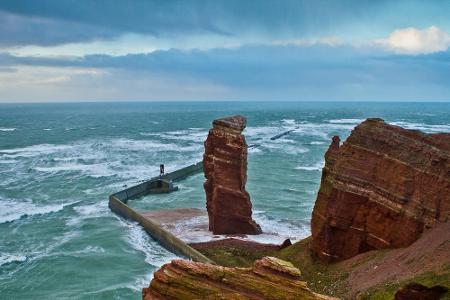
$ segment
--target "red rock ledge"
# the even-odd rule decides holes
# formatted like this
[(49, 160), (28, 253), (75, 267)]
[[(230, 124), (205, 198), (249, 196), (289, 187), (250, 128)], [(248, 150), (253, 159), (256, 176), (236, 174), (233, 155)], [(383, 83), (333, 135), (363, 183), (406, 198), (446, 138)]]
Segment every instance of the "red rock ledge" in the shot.
[(306, 300), (319, 299), (336, 299), (315, 293), (308, 289), (305, 282), (300, 280), (300, 271), (290, 263), (271, 257), (264, 257), (254, 263), (253, 268), (231, 268), (182, 260), (175, 260), (165, 265), (155, 273), (149, 287), (143, 289), (143, 300), (178, 299), (302, 299)]
[(257, 234), (261, 233), (261, 228), (252, 218), (252, 206), (249, 195), (245, 189), (245, 185), (247, 180), (247, 145), (244, 136), (241, 134), (246, 125), (246, 119), (242, 116), (234, 116), (226, 118), (214, 120), (205, 143), (204, 164), (204, 172), (206, 179), (204, 186), (206, 194), (208, 215), (209, 219), (209, 230), (216, 234)]
[(325, 166), (323, 170), (320, 188), (312, 216), (312, 251), (321, 261), (330, 262), (346, 259), (363, 252), (375, 249), (405, 247), (417, 240), (424, 229), (449, 220), (450, 210), (450, 134), (427, 134), (387, 124), (382, 119), (368, 119), (356, 127), (343, 145), (339, 145), (339, 137), (334, 137), (331, 145), (325, 155)]

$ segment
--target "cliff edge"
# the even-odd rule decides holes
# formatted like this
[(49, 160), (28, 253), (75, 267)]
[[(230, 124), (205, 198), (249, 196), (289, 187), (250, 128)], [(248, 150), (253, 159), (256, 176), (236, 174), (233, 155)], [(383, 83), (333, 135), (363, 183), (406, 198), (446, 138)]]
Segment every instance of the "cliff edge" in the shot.
[(311, 227), (312, 233), (312, 253), (324, 262), (340, 261), (370, 250), (389, 248), (405, 247), (417, 240), (425, 229), (449, 220), (450, 210), (450, 134), (427, 134), (387, 124), (382, 119), (368, 119), (355, 128), (342, 146), (338, 137), (334, 137), (332, 143), (325, 155), (325, 160), (320, 187), (312, 215)]

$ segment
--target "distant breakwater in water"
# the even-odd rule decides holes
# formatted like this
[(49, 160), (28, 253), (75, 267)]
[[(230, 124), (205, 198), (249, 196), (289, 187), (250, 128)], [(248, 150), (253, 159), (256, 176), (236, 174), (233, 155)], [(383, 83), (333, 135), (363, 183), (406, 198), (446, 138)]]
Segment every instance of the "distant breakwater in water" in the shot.
[[(310, 235), (310, 218), (319, 185), (324, 153), (327, 149), (333, 135), (339, 135), (343, 141), (355, 125), (363, 119), (376, 116), (385, 119), (388, 123), (432, 133), (450, 130), (450, 108), (449, 104), (393, 103), (217, 103), (197, 103), (44, 104), (14, 105), (0, 105), (0, 261), (0, 293), (6, 297), (71, 298), (75, 297), (83, 299), (120, 297), (130, 299), (140, 299), (142, 286), (147, 285), (154, 271), (175, 256), (158, 245), (136, 224), (117, 218), (107, 207), (108, 195), (158, 174), (159, 164), (164, 162), (168, 172), (201, 160), (203, 153), (203, 144), (212, 119), (226, 115), (245, 114), (249, 124), (244, 132), (248, 144), (261, 144), (249, 150), (247, 189), (252, 199), (255, 219), (265, 232), (282, 232), (297, 239)], [(157, 197), (147, 196), (132, 205), (149, 209), (187, 207), (205, 208), (205, 197), (203, 188), (204, 176), (198, 174), (178, 184), (180, 188), (178, 192)], [(291, 132), (275, 140), (270, 137), (291, 130)]]

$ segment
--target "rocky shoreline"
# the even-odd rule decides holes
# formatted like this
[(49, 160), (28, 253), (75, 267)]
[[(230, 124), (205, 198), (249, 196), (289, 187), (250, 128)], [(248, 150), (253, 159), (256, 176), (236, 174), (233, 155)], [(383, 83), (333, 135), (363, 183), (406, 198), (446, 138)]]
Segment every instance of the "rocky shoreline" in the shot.
[[(143, 299), (332, 299), (338, 298), (349, 299), (449, 299), (450, 277), (450, 134), (427, 134), (387, 124), (382, 119), (368, 119), (355, 128), (342, 146), (339, 137), (334, 137), (326, 154), (320, 187), (312, 216), (312, 236), (291, 245), (288, 241), (282, 245), (264, 244), (230, 238), (223, 240), (189, 244), (214, 261), (216, 265), (177, 260), (163, 266), (155, 275), (148, 288), (143, 289)], [(245, 126), (245, 118), (236, 116), (215, 121), (205, 144), (205, 188), (210, 230), (215, 233), (258, 234), (261, 230), (251, 217), (251, 204), (249, 194), (245, 191), (247, 146), (241, 132)]]

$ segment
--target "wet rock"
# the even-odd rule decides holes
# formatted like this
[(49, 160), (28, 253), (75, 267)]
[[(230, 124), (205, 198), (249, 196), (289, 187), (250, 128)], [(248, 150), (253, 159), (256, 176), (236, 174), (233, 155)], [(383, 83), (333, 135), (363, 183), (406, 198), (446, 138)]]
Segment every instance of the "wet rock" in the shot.
[(155, 273), (149, 287), (143, 289), (143, 300), (160, 299), (306, 299), (335, 299), (330, 297), (314, 293), (307, 287), (305, 282), (300, 280), (301, 272), (290, 263), (273, 257), (264, 257), (254, 263), (253, 268), (231, 268), (182, 260), (174, 260), (170, 263), (163, 266)]
[(214, 120), (213, 127), (209, 132), (205, 145), (205, 152), (203, 161), (206, 180), (204, 184), (207, 202), (207, 208), (209, 220), (209, 230), (216, 234), (257, 234), (261, 233), (261, 228), (252, 218), (252, 206), (249, 195), (245, 189), (245, 185), (247, 180), (247, 147), (245, 137), (241, 134), (246, 125), (246, 119), (242, 116), (234, 116), (226, 118)]
[(342, 146), (338, 137), (334, 137), (332, 143), (325, 155), (325, 166), (323, 170), (320, 188), (312, 216), (312, 253), (323, 261), (330, 262), (349, 258), (366, 251), (376, 249), (403, 247), (410, 245), (419, 237), (424, 229), (449, 220), (450, 210), (450, 134), (427, 134), (387, 124), (382, 119), (368, 119), (356, 127)]

